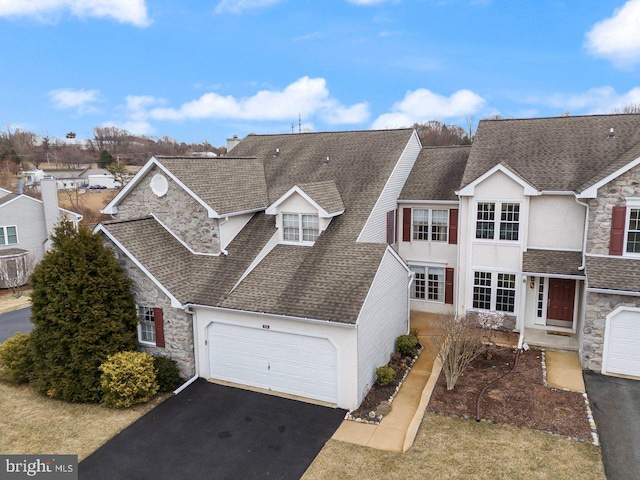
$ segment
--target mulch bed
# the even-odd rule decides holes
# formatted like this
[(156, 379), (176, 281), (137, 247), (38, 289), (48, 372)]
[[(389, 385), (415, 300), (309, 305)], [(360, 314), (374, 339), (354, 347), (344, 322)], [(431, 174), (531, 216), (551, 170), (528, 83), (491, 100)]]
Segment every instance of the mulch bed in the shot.
[[(484, 393), (480, 405), (481, 419), (503, 424), (529, 428), (571, 437), (591, 442), (591, 430), (587, 419), (585, 402), (582, 394), (544, 386), (541, 361), (541, 351), (530, 350), (520, 355), (518, 366), (515, 371), (507, 375), (495, 383)], [(435, 413), (456, 415), (476, 419), (476, 404), (479, 394), (486, 385), (512, 368), (515, 360), (515, 351), (511, 349), (501, 349), (489, 358), (483, 355), (476, 359), (469, 369), (460, 377), (453, 390), (447, 392), (444, 371), (440, 376), (434, 390), (427, 410)]]

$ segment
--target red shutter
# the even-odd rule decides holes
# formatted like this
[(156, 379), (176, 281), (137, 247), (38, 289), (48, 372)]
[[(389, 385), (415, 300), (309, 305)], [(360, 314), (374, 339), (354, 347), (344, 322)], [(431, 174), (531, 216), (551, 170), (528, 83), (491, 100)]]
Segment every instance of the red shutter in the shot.
[(626, 207), (622, 206), (614, 206), (612, 212), (612, 216), (610, 238), (610, 244), (609, 255), (623, 255), (624, 236), (626, 219)]
[(165, 347), (164, 331), (163, 314), (163, 310), (160, 308), (153, 308), (155, 328), (156, 346), (159, 347)]
[(411, 236), (412, 214), (412, 208), (403, 208), (403, 241), (407, 242), (411, 241)]
[(458, 215), (459, 209), (449, 209), (449, 221), (448, 244), (458, 244)]
[(454, 268), (445, 268), (445, 304), (454, 304)]

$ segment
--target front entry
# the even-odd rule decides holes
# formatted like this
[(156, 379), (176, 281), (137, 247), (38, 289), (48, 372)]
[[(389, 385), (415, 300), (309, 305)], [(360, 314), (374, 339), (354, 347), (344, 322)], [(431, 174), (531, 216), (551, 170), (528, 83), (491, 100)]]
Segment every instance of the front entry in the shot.
[(575, 295), (575, 289), (576, 281), (572, 279), (549, 278), (547, 310), (547, 325), (552, 326), (573, 328)]

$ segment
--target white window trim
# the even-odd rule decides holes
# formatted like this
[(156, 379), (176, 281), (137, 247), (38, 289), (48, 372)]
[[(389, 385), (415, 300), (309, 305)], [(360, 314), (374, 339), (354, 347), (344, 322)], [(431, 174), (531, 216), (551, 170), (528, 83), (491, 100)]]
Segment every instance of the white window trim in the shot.
[[(19, 238), (17, 225), (3, 225), (5, 226), (0, 226), (0, 228), (2, 228), (4, 239), (4, 243), (2, 246), (16, 245), (19, 244)], [(16, 242), (10, 244), (8, 243), (8, 239), (7, 228), (14, 228), (16, 233)]]
[[(427, 207), (423, 208), (419, 207), (411, 208), (411, 231), (410, 242), (431, 242), (441, 244), (449, 242), (449, 231), (450, 209), (446, 208), (439, 208)], [(432, 240), (433, 212), (435, 210), (446, 212), (445, 240)], [(414, 210), (425, 210), (428, 212), (427, 217), (427, 239), (418, 239), (414, 238)]]
[[(481, 243), (520, 244), (522, 240), (524, 223), (522, 218), (523, 212), (523, 201), (519, 199), (510, 200), (506, 199), (501, 200), (476, 200), (475, 202), (473, 214), (473, 234), (472, 238), (474, 242)], [(499, 238), (502, 209), (502, 204), (517, 204), (519, 207), (518, 234), (518, 240), (503, 240)], [(479, 203), (492, 203), (495, 205), (493, 222), (494, 226), (494, 236), (492, 239), (478, 238), (476, 236), (478, 219), (477, 218)]]
[(623, 243), (623, 256), (631, 257), (640, 258), (640, 252), (627, 252), (628, 243), (629, 225), (631, 213), (631, 210), (640, 210), (640, 198), (629, 198), (626, 200), (625, 223)]
[[(446, 276), (446, 265), (432, 265), (426, 264), (409, 263), (409, 267), (422, 268), (425, 270), (425, 298), (415, 298), (410, 296), (410, 300), (415, 301), (430, 303), (441, 304), (445, 304)], [(428, 298), (428, 281), (429, 283), (428, 277), (429, 269), (437, 269), (442, 270), (442, 290), (441, 294), (442, 300), (434, 300)], [(414, 288), (413, 284), (415, 281), (415, 274), (412, 282), (410, 295)]]
[[(142, 328), (140, 316), (140, 308), (149, 308), (153, 313), (153, 307), (149, 307), (142, 305), (136, 305), (136, 309), (137, 315), (139, 319), (137, 326), (138, 341), (141, 345), (145, 346), (149, 346), (156, 347), (156, 341), (153, 342), (142, 340)], [(153, 325), (155, 330), (155, 321)], [(155, 331), (154, 334), (155, 337)], [(155, 316), (154, 319), (155, 320)]]
[[(315, 241), (307, 241), (303, 240), (303, 232), (302, 215), (315, 215), (318, 219), (318, 237), (321, 233), (320, 226), (320, 216), (316, 213), (290, 212), (280, 212), (281, 230), (281, 234), (280, 236), (282, 244), (293, 245), (302, 245), (311, 246), (315, 244)], [(292, 240), (284, 240), (284, 215), (296, 215), (298, 218), (298, 241)]]
[[(498, 270), (480, 267), (478, 268), (473, 268), (470, 277), (470, 288), (469, 292), (470, 298), (469, 300), (470, 310), (480, 312), (489, 312), (502, 314), (516, 316), (519, 309), (519, 297), (520, 291), (519, 286), (521, 283), (521, 276), (519, 272), (513, 271)], [(514, 309), (512, 312), (496, 310), (497, 298), (497, 290), (498, 274), (507, 274), (515, 276), (514, 297)], [(490, 310), (474, 307), (474, 299), (475, 277), (475, 272), (483, 272), (491, 274), (491, 279)]]

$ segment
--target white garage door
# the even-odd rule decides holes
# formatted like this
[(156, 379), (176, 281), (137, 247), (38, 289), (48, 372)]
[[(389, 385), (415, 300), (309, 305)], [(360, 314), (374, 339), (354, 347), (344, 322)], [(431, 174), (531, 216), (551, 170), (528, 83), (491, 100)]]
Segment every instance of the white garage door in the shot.
[(640, 377), (640, 311), (628, 310), (622, 310), (612, 315), (608, 325), (607, 340), (604, 349), (604, 353), (605, 359), (603, 367), (604, 373), (621, 374)]
[(210, 368), (210, 376), (213, 378), (329, 402), (337, 404), (337, 352), (332, 343), (327, 339), (231, 325), (213, 322), (208, 328), (208, 341)]

